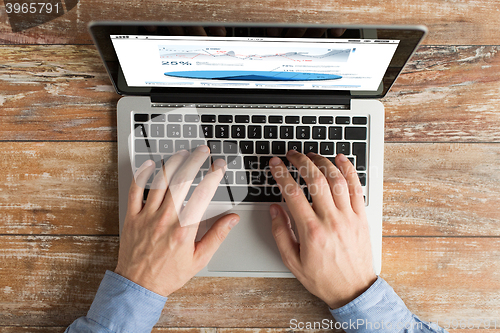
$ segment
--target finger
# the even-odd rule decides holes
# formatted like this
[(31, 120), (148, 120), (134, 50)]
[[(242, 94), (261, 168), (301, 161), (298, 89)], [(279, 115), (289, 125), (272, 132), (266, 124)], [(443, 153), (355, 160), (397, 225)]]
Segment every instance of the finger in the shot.
[(320, 155), (316, 154), (308, 154), (313, 161), (324, 174), (329, 184), (335, 206), (339, 209), (345, 209), (351, 206), (349, 195), (349, 191), (346, 180), (343, 176), (340, 170), (330, 161), (324, 157)]
[(287, 268), (295, 274), (300, 266), (299, 244), (295, 235), (291, 227), (290, 219), (288, 215), (280, 205), (274, 204), (270, 206), (270, 212), (272, 220), (272, 232), (281, 255), (283, 262)]
[(189, 156), (189, 152), (185, 150), (182, 150), (177, 152), (168, 159), (153, 180), (149, 194), (145, 205), (145, 209), (156, 211), (160, 206), (164, 200), (170, 181), (175, 173), (181, 166), (187, 158)]
[(228, 214), (218, 219), (196, 245), (194, 256), (195, 257), (195, 261), (199, 263), (201, 269), (206, 266), (221, 244), (227, 236), (232, 228), (239, 222), (239, 216), (236, 214)]
[(155, 162), (151, 160), (146, 160), (141, 166), (135, 173), (129, 190), (129, 194), (127, 207), (130, 214), (135, 215), (141, 211), (143, 207), (143, 199), (145, 186), (149, 178), (155, 169)]
[(179, 215), (180, 213), (187, 194), (194, 179), (205, 161), (209, 155), (209, 148), (205, 145), (201, 145), (189, 156), (173, 176), (169, 183), (168, 189), (163, 203), (162, 204), (163, 208), (167, 209), (171, 207), (175, 209)]
[(293, 177), (292, 177), (280, 158), (274, 156), (269, 163), (271, 172), (279, 187), (282, 195), (285, 200), (288, 207), (297, 224), (299, 235), (299, 237), (305, 234), (306, 228), (303, 222), (312, 220), (316, 218), (316, 214), (309, 203), (302, 190)]
[(224, 175), (226, 164), (223, 159), (217, 159), (212, 165), (209, 171), (201, 182), (197, 185), (188, 201), (180, 214), (179, 220), (181, 227), (200, 222), (214, 195)]
[(355, 168), (345, 155), (341, 154), (338, 154), (335, 159), (336, 163), (343, 175), (347, 182), (352, 209), (357, 213), (365, 212), (365, 205), (363, 196), (363, 192), (360, 181)]
[(306, 183), (314, 205), (314, 209), (318, 215), (325, 216), (328, 208), (333, 206), (334, 204), (329, 184), (325, 176), (312, 161), (312, 160), (305, 155), (297, 152), (294, 150), (288, 152), (287, 156), (288, 160), (295, 166)]

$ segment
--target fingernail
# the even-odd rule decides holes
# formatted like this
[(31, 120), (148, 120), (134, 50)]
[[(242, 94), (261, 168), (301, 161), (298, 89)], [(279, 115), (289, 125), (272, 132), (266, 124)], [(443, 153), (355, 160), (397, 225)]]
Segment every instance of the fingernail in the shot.
[(278, 216), (279, 212), (278, 210), (275, 206), (271, 206), (270, 208), (270, 212), (272, 219), (274, 219)]
[(209, 150), (208, 146), (204, 145), (202, 145), (198, 147), (197, 147), (196, 151), (197, 150), (200, 152), (208, 152)]
[(275, 157), (272, 158), (269, 162), (270, 165), (275, 166), (279, 164), (281, 160), (281, 159), (275, 156)]
[(181, 150), (176, 153), (179, 154), (183, 156), (185, 156), (189, 155), (189, 152), (188, 151), (184, 149), (185, 150)]
[(339, 160), (342, 162), (346, 162), (348, 160), (346, 156), (343, 154), (339, 154)]
[(317, 154), (313, 152), (310, 152), (306, 154), (306, 156), (311, 157), (313, 157), (317, 155)]
[(233, 218), (228, 222), (228, 226), (231, 228), (233, 228), (239, 221), (239, 217), (235, 217)]
[(148, 160), (144, 162), (142, 166), (144, 167), (148, 167), (153, 165), (154, 164), (156, 163), (152, 160)]
[(217, 167), (221, 168), (225, 166), (226, 164), (226, 162), (222, 159), (218, 159), (214, 161), (214, 165)]
[(288, 155), (294, 155), (298, 153), (296, 150), (293, 149), (288, 151)]

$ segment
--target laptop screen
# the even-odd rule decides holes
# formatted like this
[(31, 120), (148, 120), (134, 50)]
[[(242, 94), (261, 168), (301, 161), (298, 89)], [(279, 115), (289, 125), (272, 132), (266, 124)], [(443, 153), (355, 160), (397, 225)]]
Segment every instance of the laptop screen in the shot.
[(376, 98), (385, 96), (426, 32), (425, 27), (415, 26), (405, 27), (354, 26), (252, 24), (190, 23), (140, 22), (96, 22), (89, 25), (90, 31), (114, 85), (118, 93), (128, 95), (170, 96), (170, 100), (183, 96), (208, 97), (219, 96), (218, 100), (249, 98), (256, 100), (268, 98), (276, 99), (284, 103), (294, 100), (320, 103), (331, 99)]
[(127, 84), (133, 87), (168, 87), (270, 89), (377, 91), (400, 40), (320, 38), (282, 38), (179, 36), (110, 35)]

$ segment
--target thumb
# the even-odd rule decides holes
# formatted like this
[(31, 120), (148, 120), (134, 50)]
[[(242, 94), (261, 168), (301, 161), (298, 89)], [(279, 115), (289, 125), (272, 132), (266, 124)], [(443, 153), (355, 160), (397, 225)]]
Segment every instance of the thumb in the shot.
[(285, 265), (293, 272), (290, 266), (296, 267), (300, 264), (299, 244), (293, 231), (291, 228), (290, 218), (280, 205), (273, 204), (270, 208), (270, 212), (272, 220), (272, 232)]
[(222, 243), (229, 233), (232, 228), (239, 222), (239, 216), (236, 214), (228, 214), (218, 219), (206, 233), (196, 245), (195, 255), (200, 263), (205, 267)]

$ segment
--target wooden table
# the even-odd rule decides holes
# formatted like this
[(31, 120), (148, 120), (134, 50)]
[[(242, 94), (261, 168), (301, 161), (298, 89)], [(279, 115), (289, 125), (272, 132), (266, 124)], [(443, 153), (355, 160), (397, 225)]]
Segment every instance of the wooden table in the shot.
[[(481, 318), (495, 321), (499, 330), (490, 329), (486, 332), (500, 332), (500, 18), (500, 1), (394, 0), (381, 1), (275, 0), (235, 1), (210, 0), (132, 1), (84, 0), (66, 14), (44, 24), (17, 32), (12, 31), (3, 6), (0, 11), (0, 106), (0, 332), (60, 332), (76, 318), (86, 313), (106, 269), (113, 270), (117, 262), (118, 238), (117, 157), (115, 108), (118, 97), (112, 87), (86, 29), (89, 20), (135, 19), (140, 20), (355, 23), (392, 24), (426, 24), (431, 32), (383, 102), (386, 108), (383, 264), (382, 274), (411, 309), (423, 319), (435, 321), (468, 320), (477, 327)], [(330, 316), (325, 304), (309, 294), (295, 279), (223, 278), (195, 278), (183, 288), (172, 295), (154, 332), (267, 333), (288, 331), (292, 317), (301, 321), (318, 321)]]

